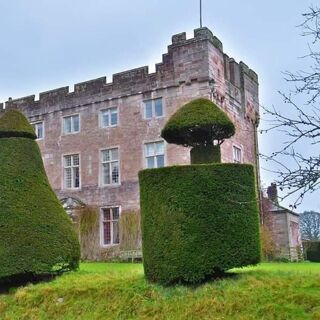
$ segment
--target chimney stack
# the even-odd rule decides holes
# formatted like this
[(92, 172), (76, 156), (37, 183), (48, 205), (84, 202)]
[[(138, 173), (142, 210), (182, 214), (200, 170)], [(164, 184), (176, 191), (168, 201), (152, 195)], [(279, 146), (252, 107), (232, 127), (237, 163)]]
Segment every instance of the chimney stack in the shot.
[(276, 183), (271, 183), (271, 184), (267, 189), (267, 193), (269, 201), (270, 200), (274, 203), (278, 204), (278, 200), (277, 187)]

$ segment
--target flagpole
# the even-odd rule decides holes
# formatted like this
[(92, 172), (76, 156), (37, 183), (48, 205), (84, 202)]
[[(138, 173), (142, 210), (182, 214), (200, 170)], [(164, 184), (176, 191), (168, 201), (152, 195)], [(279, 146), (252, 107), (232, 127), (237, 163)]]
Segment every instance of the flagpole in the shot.
[(200, 28), (202, 28), (202, 0), (200, 0)]

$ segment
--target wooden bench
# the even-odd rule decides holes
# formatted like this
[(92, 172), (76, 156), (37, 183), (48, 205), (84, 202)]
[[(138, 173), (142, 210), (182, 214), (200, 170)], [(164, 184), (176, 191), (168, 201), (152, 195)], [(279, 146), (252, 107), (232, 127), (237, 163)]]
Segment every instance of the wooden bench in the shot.
[(128, 250), (124, 251), (120, 251), (120, 259), (123, 260), (131, 260), (132, 264), (133, 263), (135, 259), (142, 259), (142, 250)]

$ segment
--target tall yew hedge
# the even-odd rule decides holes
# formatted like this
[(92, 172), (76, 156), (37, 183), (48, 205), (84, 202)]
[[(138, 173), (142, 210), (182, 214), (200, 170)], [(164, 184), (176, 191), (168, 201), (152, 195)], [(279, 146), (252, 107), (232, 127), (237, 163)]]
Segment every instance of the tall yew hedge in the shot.
[(253, 166), (241, 164), (218, 164), (221, 160), (220, 144), (235, 134), (235, 126), (223, 109), (208, 99), (198, 98), (184, 105), (173, 114), (162, 130), (161, 136), (169, 143), (192, 147), (190, 155), (192, 165), (143, 170), (139, 173), (144, 267), (147, 279), (164, 284), (185, 283), (198, 283), (229, 269), (259, 263), (260, 256), (259, 217), (254, 170)]
[(211, 164), (207, 165), (176, 166), (156, 169), (147, 169), (139, 173), (141, 203), (144, 268), (147, 279), (164, 284), (180, 283), (198, 283), (205, 280), (218, 271), (224, 271), (229, 269), (258, 263), (260, 259), (259, 218), (255, 184), (254, 170), (251, 165), (229, 164)]

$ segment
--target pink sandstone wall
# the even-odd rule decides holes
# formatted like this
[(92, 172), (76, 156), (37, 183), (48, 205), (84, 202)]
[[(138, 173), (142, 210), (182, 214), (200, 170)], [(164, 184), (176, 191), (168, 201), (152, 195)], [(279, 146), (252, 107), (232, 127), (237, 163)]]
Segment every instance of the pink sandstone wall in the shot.
[[(43, 121), (45, 128), (45, 137), (39, 143), (48, 177), (59, 198), (75, 197), (87, 204), (99, 207), (110, 206), (121, 206), (121, 210), (139, 210), (138, 172), (145, 167), (144, 158), (144, 143), (161, 140), (160, 131), (170, 116), (185, 103), (195, 98), (204, 97), (212, 99), (228, 114), (235, 124), (237, 129), (236, 135), (222, 145), (222, 162), (233, 162), (233, 145), (241, 148), (243, 156), (242, 162), (257, 165), (256, 129), (259, 119), (258, 76), (243, 63), (237, 63), (223, 52), (222, 44), (207, 28), (195, 29), (194, 39), (186, 39), (186, 33), (172, 36), (172, 43), (168, 48), (168, 53), (164, 54), (161, 63), (157, 64), (155, 73), (148, 73), (148, 66), (113, 75), (112, 82), (108, 83), (105, 77), (74, 85), (74, 92), (69, 92), (69, 88), (65, 87), (42, 93), (37, 101), (31, 96), (6, 102), (6, 108), (18, 108), (29, 118), (30, 122)], [(103, 187), (99, 182), (100, 159), (99, 151), (111, 147), (118, 147), (120, 152), (120, 185)], [(63, 158), (64, 154), (80, 154), (81, 174), (81, 187), (76, 190), (63, 190)], [(189, 164), (190, 160), (188, 148), (165, 144), (166, 165)], [(150, 120), (144, 119), (143, 100), (162, 98), (164, 107), (164, 117)], [(99, 110), (115, 106), (119, 107), (118, 127), (106, 128), (99, 128)], [(80, 114), (80, 132), (76, 134), (62, 135), (62, 116)]]

